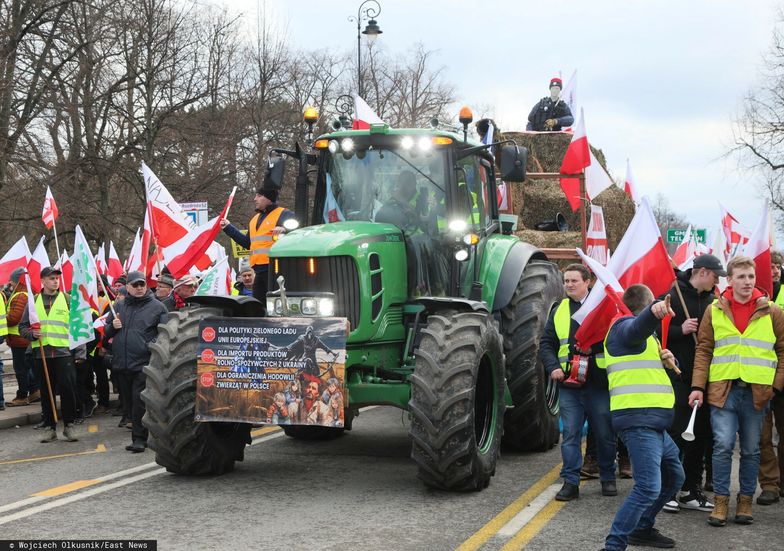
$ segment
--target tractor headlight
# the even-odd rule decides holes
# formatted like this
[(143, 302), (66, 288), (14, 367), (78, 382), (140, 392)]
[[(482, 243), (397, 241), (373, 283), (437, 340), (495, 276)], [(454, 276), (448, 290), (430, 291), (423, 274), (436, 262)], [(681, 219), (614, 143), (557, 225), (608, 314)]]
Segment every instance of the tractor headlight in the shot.
[(334, 315), (334, 300), (331, 298), (320, 298), (318, 304), (318, 311), (320, 316), (325, 317), (330, 317)]
[(414, 139), (410, 136), (404, 136), (401, 140), (401, 148), (405, 150), (409, 150), (413, 147), (414, 143)]
[(283, 313), (283, 302), (281, 298), (276, 298), (274, 301), (274, 310), (277, 315), (282, 315)]
[(302, 314), (307, 315), (315, 315), (317, 312), (317, 303), (315, 299), (310, 298), (302, 299), (301, 306), (301, 310)]
[(462, 262), (468, 259), (469, 255), (469, 254), (468, 250), (464, 249), (460, 249), (455, 252), (454, 257), (457, 261)]
[(341, 150), (345, 153), (349, 153), (353, 151), (354, 147), (354, 143), (353, 139), (349, 138), (345, 138), (340, 142)]
[(339, 144), (337, 140), (330, 140), (329, 142), (328, 149), (333, 155), (339, 151)]
[(466, 221), (461, 219), (454, 219), (449, 222), (448, 227), (450, 231), (457, 233), (464, 233), (468, 226)]
[(418, 147), (420, 151), (425, 152), (429, 151), (432, 147), (432, 139), (426, 136), (422, 136), (418, 141)]

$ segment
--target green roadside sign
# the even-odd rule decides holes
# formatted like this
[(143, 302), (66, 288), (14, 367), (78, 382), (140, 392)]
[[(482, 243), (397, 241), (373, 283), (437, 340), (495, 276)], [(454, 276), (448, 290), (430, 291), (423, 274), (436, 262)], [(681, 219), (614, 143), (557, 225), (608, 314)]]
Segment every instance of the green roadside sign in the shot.
[[(685, 236), (687, 229), (668, 229), (667, 232), (667, 243), (681, 243)], [(706, 229), (693, 229), (692, 232), (696, 237), (697, 243), (706, 243)]]

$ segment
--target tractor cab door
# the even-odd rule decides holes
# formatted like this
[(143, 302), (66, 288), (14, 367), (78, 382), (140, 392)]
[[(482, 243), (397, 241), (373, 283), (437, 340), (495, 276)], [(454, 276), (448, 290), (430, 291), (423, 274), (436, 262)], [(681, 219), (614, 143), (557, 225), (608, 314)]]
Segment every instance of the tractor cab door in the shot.
[(464, 243), (469, 256), (463, 261), (455, 260), (456, 264), (453, 271), (457, 276), (458, 295), (476, 299), (471, 292), (473, 283), (478, 280), (478, 271), (484, 251), (485, 242), (484, 237), (495, 230), (497, 217), (496, 193), (493, 181), (493, 171), (489, 161), (478, 155), (471, 155), (457, 161), (455, 166), (456, 178), (456, 186), (453, 201), (453, 212), (467, 223), (466, 235), (474, 235), (477, 242), (471, 245)]

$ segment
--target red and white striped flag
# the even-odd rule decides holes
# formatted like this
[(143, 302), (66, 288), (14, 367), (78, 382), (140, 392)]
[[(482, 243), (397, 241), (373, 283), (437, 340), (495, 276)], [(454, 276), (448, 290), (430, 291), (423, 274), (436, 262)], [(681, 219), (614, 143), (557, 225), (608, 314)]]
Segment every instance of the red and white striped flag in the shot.
[(95, 263), (97, 272), (100, 276), (106, 274), (106, 262), (105, 247), (105, 243), (102, 243), (98, 249), (95, 258)]
[(770, 213), (768, 200), (766, 199), (759, 221), (755, 229), (747, 243), (743, 246), (742, 254), (752, 258), (756, 265), (756, 286), (764, 290), (772, 300), (773, 288), (771, 250), (770, 238), (771, 226)]
[(133, 271), (140, 271), (144, 273), (146, 266), (146, 257), (142, 257), (142, 237), (138, 228), (131, 248), (131, 249), (125, 263), (125, 269), (126, 273)]
[[(654, 215), (647, 199), (643, 197), (639, 207), (625, 234), (607, 265), (607, 269), (616, 277), (622, 288), (626, 288), (634, 284), (643, 284), (650, 288), (654, 296), (659, 296), (669, 289), (675, 279), (675, 275)], [(603, 286), (596, 285), (580, 308), (572, 317), (581, 324), (575, 336), (581, 348), (586, 348), (604, 339), (611, 323), (612, 319), (607, 316), (608, 307), (604, 306), (603, 313), (591, 314), (600, 307), (607, 296)], [(592, 323), (585, 323), (590, 314)]]
[(41, 282), (40, 273), (43, 268), (51, 266), (47, 251), (44, 246), (44, 237), (42, 236), (28, 263), (27, 268), (28, 272), (30, 275), (31, 284), (34, 292), (38, 294), (41, 290)]
[[(590, 149), (586, 133), (584, 117), (584, 113), (581, 109), (581, 114), (580, 119), (574, 129), (574, 133), (563, 160), (560, 169), (560, 174), (578, 174), (591, 164)], [(577, 211), (580, 207), (581, 200), (580, 189), (580, 182), (579, 178), (562, 178), (560, 180), (560, 185), (573, 211)]]
[(11, 273), (16, 269), (20, 267), (25, 268), (30, 260), (31, 255), (25, 238), (23, 235), (0, 259), (0, 285), (9, 282)]
[(73, 278), (73, 265), (68, 254), (66, 249), (63, 249), (61, 256), (56, 266), (62, 273), (61, 278), (61, 291), (69, 293), (71, 289)]
[(332, 191), (331, 176), (327, 173), (326, 180), (326, 195), (323, 216), (324, 223), (332, 223), (340, 221), (345, 221), (345, 217), (342, 212)]
[(738, 253), (749, 240), (751, 232), (739, 224), (738, 220), (719, 202), (722, 213), (721, 225), (725, 238), (725, 244), (724, 253), (729, 260)]
[(627, 167), (626, 174), (624, 182), (624, 191), (635, 204), (636, 206), (640, 201), (640, 197), (637, 189), (636, 180), (633, 174), (631, 167), (630, 161), (631, 160), (627, 159)]
[(693, 262), (693, 258), (697, 255), (698, 251), (697, 244), (692, 231), (692, 226), (689, 225), (682, 241), (676, 249), (672, 257), (672, 262), (682, 270), (687, 268), (680, 268), (690, 261)]
[(123, 274), (123, 266), (115, 249), (112, 241), (110, 241), (109, 256), (106, 270), (111, 283)]
[(383, 124), (384, 122), (362, 98), (358, 94), (355, 98), (355, 104), (354, 117), (352, 129), (369, 129), (372, 124)]
[(42, 220), (47, 229), (52, 229), (53, 226), (59, 214), (59, 211), (49, 186), (47, 188), (42, 214)]
[(229, 198), (220, 215), (193, 230), (177, 242), (163, 250), (163, 254), (166, 265), (173, 277), (180, 279), (188, 274), (190, 269), (203, 257), (205, 252), (211, 245), (220, 230), (220, 222), (225, 218), (233, 200), (236, 189), (234, 187)]

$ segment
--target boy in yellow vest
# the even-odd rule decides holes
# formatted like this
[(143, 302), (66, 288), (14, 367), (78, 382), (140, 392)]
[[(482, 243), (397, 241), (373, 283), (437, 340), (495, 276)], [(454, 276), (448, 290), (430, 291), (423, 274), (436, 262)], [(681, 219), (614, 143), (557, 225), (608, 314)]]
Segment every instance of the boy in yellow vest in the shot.
[(752, 501), (756, 488), (760, 459), (760, 441), (762, 420), (774, 389), (779, 393), (784, 386), (784, 315), (762, 290), (756, 288), (755, 262), (751, 258), (740, 256), (729, 261), (727, 268), (729, 286), (706, 312), (700, 324), (689, 403), (703, 405), (704, 396), (711, 408), (711, 423), (714, 439), (713, 462), (713, 479), (715, 495), (715, 507), (707, 521), (714, 526), (725, 526), (728, 513), (730, 476), (736, 437), (740, 433), (740, 460), (739, 473), (740, 489), (734, 521), (740, 525), (753, 523)]
[(250, 220), (248, 234), (244, 234), (226, 219), (221, 221), (221, 226), (226, 234), (239, 245), (251, 251), (250, 263), (255, 273), (255, 277), (253, 285), (253, 295), (266, 309), (266, 299), (268, 282), (269, 250), (278, 236), (286, 232), (284, 223), (295, 216), (293, 212), (277, 205), (278, 190), (261, 187), (257, 191), (253, 201), (256, 213)]
[(668, 350), (662, 350), (653, 333), (660, 327), (660, 320), (673, 313), (668, 300), (656, 302), (649, 288), (644, 285), (631, 285), (623, 294), (623, 302), (635, 316), (620, 317), (610, 327), (604, 345), (610, 400), (610, 407), (613, 427), (627, 448), (632, 465), (634, 486), (617, 512), (605, 543), (606, 551), (624, 550), (629, 545), (669, 548), (676, 546), (674, 540), (661, 534), (654, 526), (657, 514), (681, 486), (685, 478), (677, 447), (667, 431), (673, 420), (674, 392), (669, 378), (663, 366), (662, 361), (674, 361), (674, 355)]

